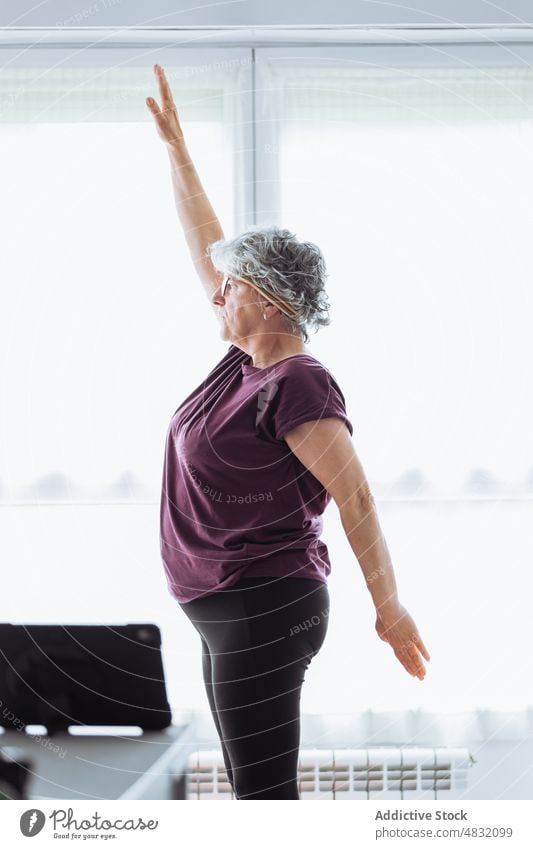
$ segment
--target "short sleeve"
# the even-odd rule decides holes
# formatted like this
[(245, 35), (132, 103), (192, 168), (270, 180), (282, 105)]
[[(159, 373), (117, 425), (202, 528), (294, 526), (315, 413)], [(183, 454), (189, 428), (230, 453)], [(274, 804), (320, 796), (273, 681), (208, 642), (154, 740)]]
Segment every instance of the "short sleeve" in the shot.
[(347, 415), (344, 395), (330, 371), (317, 361), (292, 360), (289, 367), (277, 380), (277, 391), (273, 398), (272, 415), (272, 429), (276, 439), (280, 440), (295, 427), (305, 422), (335, 417), (344, 421), (351, 435), (353, 435), (353, 426)]

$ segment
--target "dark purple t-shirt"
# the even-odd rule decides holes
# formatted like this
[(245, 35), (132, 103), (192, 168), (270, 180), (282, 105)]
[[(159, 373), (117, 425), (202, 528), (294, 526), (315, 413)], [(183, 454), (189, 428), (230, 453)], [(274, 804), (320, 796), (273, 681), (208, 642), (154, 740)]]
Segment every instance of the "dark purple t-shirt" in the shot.
[(353, 435), (352, 423), (347, 419), (344, 396), (329, 370), (309, 354), (294, 355), (266, 368), (255, 368), (249, 355), (233, 344), (203, 382), (185, 400), (172, 416), (166, 437), (160, 512), (160, 550), (170, 592), (181, 604), (234, 585), (241, 577), (280, 576), (305, 577), (325, 582), (331, 570), (327, 547), (319, 538), (323, 528), (322, 515), (332, 496), (295, 456), (282, 437), (302, 422), (334, 417), (342, 419)]

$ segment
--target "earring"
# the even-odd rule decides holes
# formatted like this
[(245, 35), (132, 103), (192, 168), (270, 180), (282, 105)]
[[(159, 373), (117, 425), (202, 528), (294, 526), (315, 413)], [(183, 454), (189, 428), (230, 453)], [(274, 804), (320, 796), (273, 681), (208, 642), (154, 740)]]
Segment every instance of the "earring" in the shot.
[(265, 313), (263, 316), (264, 321), (265, 320), (267, 320), (267, 316)]

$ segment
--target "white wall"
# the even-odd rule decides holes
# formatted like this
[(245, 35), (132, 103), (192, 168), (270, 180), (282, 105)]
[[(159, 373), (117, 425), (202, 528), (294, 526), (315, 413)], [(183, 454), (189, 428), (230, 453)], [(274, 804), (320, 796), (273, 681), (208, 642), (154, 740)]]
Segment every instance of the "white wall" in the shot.
[(270, 0), (268, 4), (263, 0), (230, 0), (220, 3), (207, 3), (203, 0), (98, 0), (53, 0), (37, 4), (32, 0), (3, 0), (0, 11), (0, 27), (81, 26), (212, 26), (257, 25), (382, 24), (520, 24), (533, 22), (533, 5), (530, 0), (506, 0), (504, 10), (497, 4), (479, 0), (417, 0), (412, 5), (401, 2), (373, 3), (366, 0)]

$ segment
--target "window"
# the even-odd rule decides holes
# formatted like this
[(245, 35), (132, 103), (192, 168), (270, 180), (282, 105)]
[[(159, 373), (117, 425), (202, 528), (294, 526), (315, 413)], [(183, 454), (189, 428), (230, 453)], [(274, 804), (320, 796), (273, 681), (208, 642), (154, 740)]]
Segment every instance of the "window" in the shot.
[[(533, 193), (533, 68), (473, 66), (466, 62), (441, 68), (400, 61), (396, 52), (386, 61), (363, 51), (318, 50), (263, 50), (260, 57), (260, 107), (274, 117), (259, 134), (259, 147), (277, 175), (276, 197), (267, 183), (258, 208), (278, 207), (281, 222), (321, 246), (328, 266), (333, 322), (312, 339), (313, 353), (330, 365), (345, 390), (360, 452), (377, 498), (379, 515), (397, 573), (401, 599), (415, 619), (432, 657), (424, 686), (414, 695), (410, 682), (392, 652), (385, 658), (382, 645), (367, 638), (374, 612), (344, 534), (325, 533), (333, 565), (330, 583), (337, 614), (330, 620), (331, 642), (323, 649), (323, 669), (335, 669), (335, 653), (349, 632), (357, 675), (344, 683), (342, 702), (347, 711), (367, 709), (369, 701), (360, 691), (361, 675), (372, 683), (371, 705), (378, 710), (402, 708), (415, 697), (422, 708), (462, 711), (482, 705), (509, 711), (528, 704), (526, 608), (522, 589), (531, 587), (530, 564), (533, 553), (530, 536), (533, 459), (530, 450), (533, 408), (526, 382), (533, 346), (528, 328), (531, 311), (531, 197)], [(319, 692), (338, 692), (338, 678), (326, 688), (318, 680), (312, 709), (337, 709)], [(441, 690), (442, 680), (455, 681), (454, 693)], [(473, 621), (477, 638), (467, 638)]]
[[(368, 629), (373, 626), (372, 607), (335, 513), (323, 532), (334, 568), (330, 584), (335, 606), (328, 639), (304, 695), (303, 711), (340, 713), (401, 708), (417, 699), (421, 708), (456, 711), (485, 705), (498, 710), (521, 708), (530, 700), (527, 661), (532, 467), (528, 440), (533, 424), (527, 364), (532, 360), (530, 263), (533, 127), (532, 45), (462, 44), (253, 47), (228, 47), (83, 47), (5, 51), (0, 87), (0, 178), (6, 203), (1, 206), (3, 293), (0, 330), (3, 371), (0, 429), (1, 558), (11, 575), (10, 621), (157, 621), (163, 627), (171, 704), (182, 707), (184, 678), (194, 707), (206, 708), (195, 643), (187, 657), (178, 649), (190, 635), (166, 589), (159, 557), (157, 508), (166, 427), (174, 409), (226, 349), (194, 271), (174, 207), (168, 158), (143, 99), (156, 91), (151, 66), (157, 60), (167, 68), (189, 148), (205, 187), (228, 236), (253, 223), (280, 223), (321, 245), (328, 267), (333, 322), (310, 341), (314, 355), (331, 367), (345, 394), (405, 602), (435, 658), (423, 688), (413, 694), (411, 679)], [(328, 681), (349, 622), (352, 645), (364, 645), (355, 674)], [(366, 675), (374, 692), (361, 693), (358, 682)], [(464, 642), (473, 620), (477, 637)], [(193, 343), (195, 362), (183, 357)]]
[[(205, 293), (197, 280), (174, 205), (169, 158), (143, 99), (149, 94), (158, 95), (150, 63), (132, 68), (116, 67), (17, 68), (1, 78), (7, 105), (0, 126), (0, 177), (6, 202), (0, 208), (3, 243), (3, 304), (0, 319), (5, 364), (3, 434), (0, 450), (3, 483), (12, 500), (83, 500), (87, 498), (152, 499), (159, 481), (162, 437), (167, 416), (192, 379), (180, 362), (187, 339), (204, 340), (198, 346), (199, 362), (209, 363), (218, 333), (209, 310), (204, 312)], [(189, 149), (224, 228), (233, 229), (238, 198), (233, 136), (236, 66), (226, 70), (191, 64), (166, 67)]]

